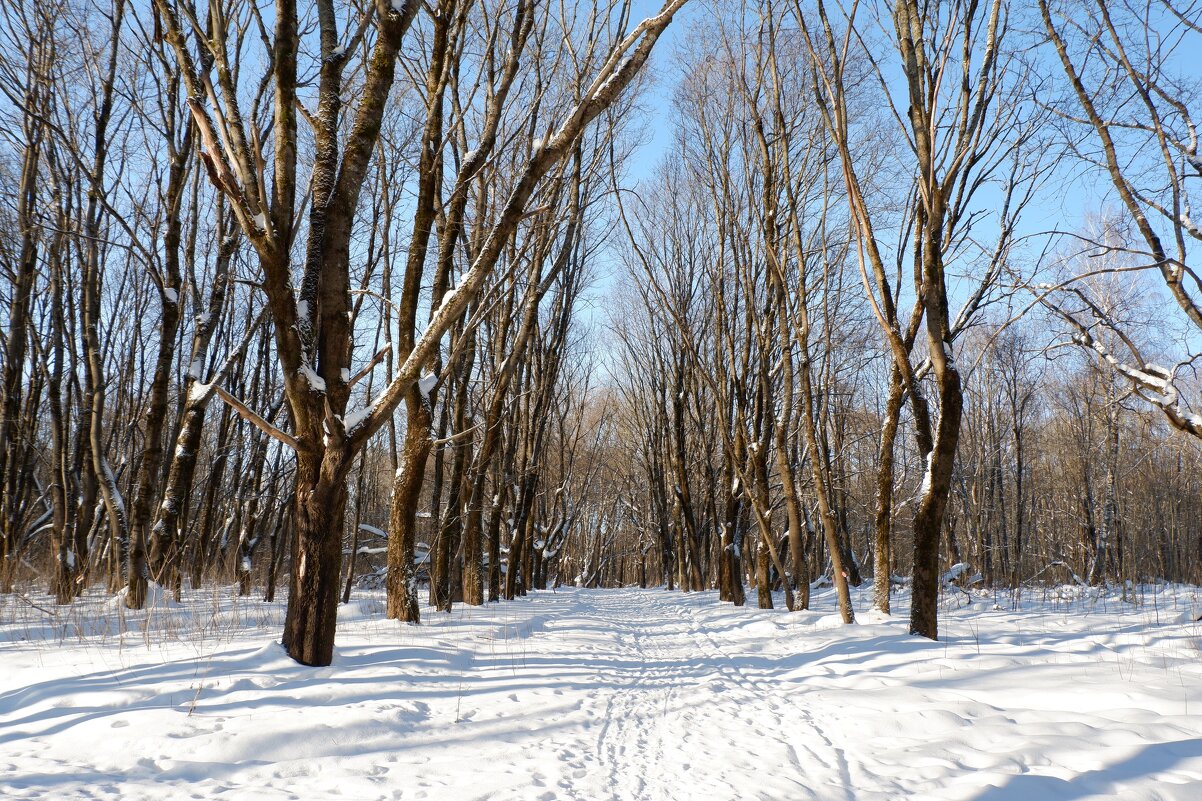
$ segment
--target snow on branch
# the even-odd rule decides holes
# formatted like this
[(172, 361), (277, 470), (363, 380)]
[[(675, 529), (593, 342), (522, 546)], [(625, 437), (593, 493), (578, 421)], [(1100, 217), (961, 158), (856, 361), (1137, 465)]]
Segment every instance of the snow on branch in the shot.
[(1134, 363), (1123, 360), (1104, 342), (1094, 336), (1093, 331), (1073, 314), (1045, 298), (1042, 303), (1073, 328), (1072, 342), (1092, 351), (1103, 361), (1129, 381), (1136, 394), (1145, 401), (1159, 408), (1174, 428), (1202, 439), (1202, 415), (1194, 413), (1183, 399), (1175, 383), (1176, 370), (1145, 361), (1135, 344), (1119, 328), (1101, 308), (1091, 301), (1079, 290), (1072, 292), (1085, 303), (1096, 320), (1096, 324), (1109, 331), (1123, 343), (1134, 359)]
[(392, 381), (368, 406), (369, 414), (354, 431), (355, 439), (365, 439), (373, 434), (398, 405), (405, 391), (419, 381), (421, 370), (447, 330), (460, 318), (494, 267), (511, 233), (526, 215), (528, 202), (535, 188), (555, 164), (563, 159), (591, 121), (613, 102), (631, 81), (648, 58), (657, 39), (687, 0), (666, 0), (658, 13), (645, 19), (614, 48), (587, 91), (556, 130), (529, 159), (509, 195), (496, 222), (469, 268), (455, 287), (444, 294), (439, 305), (431, 314), (429, 324), (397, 371)]

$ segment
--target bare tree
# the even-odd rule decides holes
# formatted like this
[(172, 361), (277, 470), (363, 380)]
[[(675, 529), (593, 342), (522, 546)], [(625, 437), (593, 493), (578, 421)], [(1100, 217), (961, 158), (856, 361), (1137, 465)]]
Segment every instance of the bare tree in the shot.
[[(547, 172), (569, 154), (586, 126), (611, 104), (636, 74), (683, 0), (672, 0), (658, 13), (613, 40), (590, 85), (526, 161), (493, 226), (457, 287), (444, 294), (424, 333), (404, 357), (390, 385), (362, 410), (349, 410), (353, 341), (349, 312), (350, 243), (358, 203), (394, 82), (397, 56), (420, 11), (417, 2), (375, 3), (342, 22), (332, 0), (317, 4), (319, 82), (316, 109), (305, 114), (314, 134), (305, 254), (298, 285), (293, 287), (291, 243), (299, 225), (297, 195), (297, 74), (301, 35), (294, 1), (278, 0), (270, 34), (254, 13), (241, 25), (228, 17), (237, 11), (217, 3), (210, 6), (210, 29), (205, 31), (188, 8), (157, 0), (155, 8), (181, 67), (210, 178), (227, 197), (245, 236), (259, 255), (293, 431), (283, 432), (224, 390), (217, 390), (244, 417), (296, 452), (295, 536), (288, 610), (283, 641), (290, 655), (304, 664), (328, 664), (332, 658), (347, 480), (354, 456), (386, 421), (417, 380), (442, 337), (471, 304), (526, 210), (527, 202)], [(230, 54), (234, 38), (252, 26), (270, 48), (270, 80), (274, 86), (273, 150), (266, 150), (255, 110), (243, 107)], [(510, 46), (502, 72), (516, 72), (537, 9), (525, 1), (513, 9)], [(345, 70), (360, 49), (370, 49), (362, 57), (362, 88), (346, 140), (341, 141)], [(212, 61), (215, 83), (193, 56), (193, 44)], [(478, 151), (460, 169), (468, 178), (488, 153)], [(428, 12), (435, 18), (455, 10), (443, 3)], [(273, 157), (271, 191), (267, 191), (267, 156)], [(427, 238), (428, 226), (414, 233)]]
[[(810, 47), (814, 93), (839, 154), (864, 285), (913, 415), (919, 450), (927, 465), (913, 520), (914, 535), (912, 633), (936, 639), (939, 580), (939, 551), (963, 410), (962, 378), (953, 352), (955, 337), (980, 306), (1005, 265), (1016, 216), (1029, 198), (1038, 162), (1025, 154), (1032, 123), (1022, 102), (1023, 76), (1006, 44), (1009, 9), (999, 0), (989, 4), (957, 3), (935, 6), (901, 1), (892, 8), (892, 25), (880, 27), (897, 53), (896, 80), (865, 46), (872, 15), (855, 4), (836, 6), (837, 20), (822, 1), (813, 15), (794, 3), (795, 14)], [(890, 269), (883, 236), (890, 227), (887, 216), (874, 207), (870, 183), (864, 179), (860, 137), (849, 116), (848, 70), (862, 62), (880, 84), (889, 115), (897, 122), (905, 168), (915, 180), (904, 220), (897, 229), (897, 271)], [(975, 218), (971, 207), (981, 187), (1006, 166), (1013, 168), (1003, 186), (996, 245), (979, 253), (978, 282), (961, 311), (953, 316), (949, 294), (949, 274)], [(913, 273), (914, 301), (908, 320), (899, 313), (900, 282), (891, 276), (907, 268)], [(915, 362), (919, 332), (925, 333), (925, 359)], [(922, 379), (929, 374), (936, 402), (932, 410)], [(878, 508), (886, 497), (883, 476), (878, 491)], [(889, 86), (905, 87), (895, 102)], [(882, 455), (891, 447), (886, 436), (881, 442)], [(878, 583), (889, 579), (878, 573)]]
[[(1062, 114), (1088, 131), (1088, 138), (1076, 151), (1080, 158), (1106, 175), (1135, 231), (1129, 241), (1085, 239), (1096, 253), (1125, 252), (1130, 258), (1116, 270), (1156, 270), (1180, 311), (1195, 328), (1202, 329), (1202, 308), (1198, 301), (1202, 280), (1189, 264), (1189, 247), (1202, 238), (1202, 229), (1191, 218), (1190, 182), (1202, 178), (1191, 75), (1183, 73), (1178, 60), (1202, 47), (1202, 8), (1167, 0), (1149, 5), (1105, 0), (1082, 3), (1053, 4), (1040, 0), (1041, 19), (1071, 89), (1072, 106)], [(1096, 299), (1079, 286), (1071, 286), (1073, 307), (1046, 297), (1043, 301), (1074, 329), (1073, 340), (1121, 373), (1140, 397), (1159, 409), (1174, 428), (1202, 438), (1202, 420), (1195, 403), (1181, 393), (1179, 378), (1193, 366), (1198, 355), (1189, 355), (1170, 367), (1155, 364)]]

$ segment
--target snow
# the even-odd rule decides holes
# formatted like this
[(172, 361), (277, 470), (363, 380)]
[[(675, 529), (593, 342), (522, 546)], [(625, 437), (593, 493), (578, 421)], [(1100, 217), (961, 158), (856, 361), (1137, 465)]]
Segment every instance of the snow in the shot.
[(934, 455), (934, 450), (927, 453), (925, 470), (917, 497), (920, 501), (928, 496), (932, 488), (934, 463), (933, 465)]
[(123, 517), (125, 514), (125, 507), (123, 497), (118, 486), (117, 480), (111, 468), (106, 459), (103, 463), (104, 473), (108, 484), (111, 488), (113, 499), (113, 504)]
[(166, 299), (172, 304), (178, 304), (179, 298), (177, 290), (172, 287), (164, 287), (163, 292)]
[(326, 385), (324, 379), (319, 375), (308, 365), (303, 365), (297, 369), (297, 373), (307, 381), (312, 389), (319, 392), (326, 392)]
[(362, 423), (370, 417), (373, 407), (369, 406), (351, 411), (343, 417), (344, 430), (349, 434), (359, 427)]
[(430, 393), (437, 384), (438, 378), (434, 373), (426, 373), (419, 378), (417, 384), (420, 393), (428, 400)]
[(971, 566), (965, 562), (960, 562), (953, 565), (942, 575), (941, 580), (944, 584), (954, 582), (959, 579), (971, 570)]
[(1198, 235), (1201, 230), (1192, 220), (1190, 214), (1190, 208), (1187, 202), (1179, 218), (1180, 225), (1193, 235)]
[[(423, 626), (405, 626), (385, 619), (382, 593), (360, 593), (342, 607), (334, 665), (324, 669), (298, 666), (276, 644), (284, 607), (234, 595), (230, 586), (190, 593), (178, 607), (152, 586), (153, 609), (136, 612), (93, 592), (75, 606), (58, 608), (40, 596), (0, 598), (0, 799), (149, 799), (188, 797), (262, 800), (351, 798), (560, 799), (779, 799), (1025, 801), (1096, 799), (1195, 801), (1202, 796), (1202, 667), (1199, 654), (1198, 590), (1180, 587), (1137, 587), (1136, 606), (1094, 589), (1026, 590), (1018, 607), (989, 592), (957, 592), (944, 598), (940, 643), (908, 636), (905, 593), (895, 598), (895, 616), (862, 614), (858, 626), (839, 625), (831, 589), (816, 593), (814, 611), (795, 613), (720, 605), (714, 592), (562, 589), (446, 615), (423, 608)], [(855, 597), (866, 610), (870, 588)]]
[(1143, 382), (1161, 389), (1167, 389), (1170, 385), (1172, 377), (1172, 372), (1165, 368), (1155, 364), (1149, 363), (1144, 366), (1143, 374), (1141, 378)]
[(187, 393), (187, 402), (190, 404), (195, 404), (204, 400), (211, 390), (213, 384), (209, 383), (203, 383), (198, 380), (194, 380)]
[[(162, 586), (154, 582), (148, 582), (144, 604), (149, 609), (161, 614), (168, 614), (169, 610), (182, 608), (182, 604), (175, 601), (169, 591)], [(103, 606), (106, 610), (116, 611), (120, 614), (131, 611), (126, 608), (126, 600), (129, 590), (128, 586), (122, 588), (115, 594), (104, 599)], [(99, 631), (99, 627), (92, 630)]]
[(597, 100), (605, 96), (609, 91), (612, 85), (617, 81), (619, 77), (632, 61), (633, 57), (627, 54), (618, 64), (614, 69), (595, 90), (592, 95), (592, 100)]

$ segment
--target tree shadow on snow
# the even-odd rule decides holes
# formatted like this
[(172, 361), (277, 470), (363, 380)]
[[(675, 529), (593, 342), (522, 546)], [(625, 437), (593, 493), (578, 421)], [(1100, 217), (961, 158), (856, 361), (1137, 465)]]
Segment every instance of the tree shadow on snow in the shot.
[[(1013, 775), (1002, 784), (986, 787), (973, 801), (1072, 801), (1088, 797), (1119, 797), (1119, 784), (1172, 770), (1184, 760), (1202, 758), (1202, 739), (1195, 738), (1147, 745), (1130, 757), (1104, 768), (1079, 774), (1069, 780), (1048, 776), (1025, 774)], [(1197, 788), (1198, 797), (1202, 797), (1202, 782), (1190, 783)]]

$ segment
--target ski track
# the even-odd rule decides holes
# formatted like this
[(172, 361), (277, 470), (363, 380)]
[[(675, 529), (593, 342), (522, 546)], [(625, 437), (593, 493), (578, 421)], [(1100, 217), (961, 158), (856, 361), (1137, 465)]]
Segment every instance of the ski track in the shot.
[(1004, 612), (981, 600), (975, 609), (946, 609), (942, 643), (907, 637), (903, 613), (845, 628), (830, 613), (765, 611), (719, 604), (714, 593), (563, 589), (511, 603), (426, 615), (420, 628), (384, 621), (380, 596), (370, 595), (342, 609), (335, 665), (316, 669), (297, 666), (271, 640), (279, 608), (247, 605), (233, 618), (217, 601), (155, 612), (149, 623), (98, 599), (90, 617), (51, 624), (0, 605), (0, 799), (287, 799), (442, 799), (504, 801), (691, 801), (697, 799), (856, 801), (921, 798), (954, 801), (1076, 801), (1112, 797), (1144, 801), (1202, 800), (1202, 695), (1198, 624), (1123, 610)]

